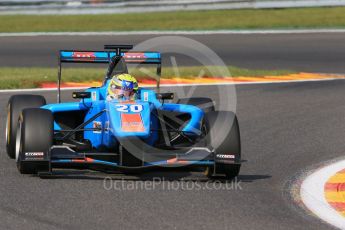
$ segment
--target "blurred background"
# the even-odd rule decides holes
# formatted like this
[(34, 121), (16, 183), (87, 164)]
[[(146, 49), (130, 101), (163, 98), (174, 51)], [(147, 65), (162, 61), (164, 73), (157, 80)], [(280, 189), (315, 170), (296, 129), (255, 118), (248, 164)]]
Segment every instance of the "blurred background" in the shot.
[(142, 12), (167, 11), (186, 10), (204, 10), (227, 9), (261, 8), (279, 8), (302, 7), (329, 6), (341, 6), (345, 5), (345, 0), (74, 0), (2, 0), (0, 3), (0, 14), (14, 14), (21, 13), (25, 14), (29, 13), (46, 14), (84, 14), (113, 13)]

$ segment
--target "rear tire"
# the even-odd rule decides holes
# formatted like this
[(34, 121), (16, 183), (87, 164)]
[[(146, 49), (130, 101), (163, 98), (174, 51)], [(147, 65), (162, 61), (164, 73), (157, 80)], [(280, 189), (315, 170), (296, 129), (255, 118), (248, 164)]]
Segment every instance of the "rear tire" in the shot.
[(177, 103), (178, 104), (182, 104), (193, 105), (200, 108), (201, 109), (205, 112), (208, 112), (215, 111), (215, 108), (214, 103), (211, 98), (198, 97), (195, 97), (191, 98), (183, 98), (178, 100)]
[[(19, 117), (18, 124), (17, 136), (16, 145), (16, 154), (17, 166), (20, 173), (25, 174), (34, 174), (40, 171), (50, 171), (49, 154), (50, 149), (53, 144), (53, 122), (54, 122), (52, 113), (48, 110), (37, 108), (31, 108), (29, 109), (24, 109)], [(26, 153), (43, 153), (43, 157), (40, 157), (32, 159), (27, 159)]]
[(42, 96), (36, 95), (13, 95), (9, 100), (7, 107), (7, 111), (6, 134), (6, 147), (7, 153), (10, 158), (15, 158), (16, 136), (18, 122), (18, 118), (23, 109), (30, 108), (38, 108), (46, 104), (46, 100)]
[[(205, 118), (207, 123), (208, 137), (209, 142), (212, 148), (214, 148), (216, 154), (214, 167), (207, 169), (207, 175), (211, 177), (218, 174), (224, 174), (227, 179), (231, 179), (238, 176), (240, 170), (241, 164), (241, 150), (240, 133), (238, 121), (236, 116), (233, 112), (225, 111), (219, 111), (215, 112), (210, 112), (205, 114)], [(224, 157), (223, 159), (216, 156), (220, 156)]]

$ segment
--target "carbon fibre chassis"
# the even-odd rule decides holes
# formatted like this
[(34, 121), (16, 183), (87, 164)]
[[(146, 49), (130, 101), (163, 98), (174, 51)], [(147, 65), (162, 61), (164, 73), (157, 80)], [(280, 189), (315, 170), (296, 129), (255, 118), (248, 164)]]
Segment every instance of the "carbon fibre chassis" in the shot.
[[(128, 166), (122, 165), (121, 153), (103, 153), (81, 152), (76, 152), (67, 147), (61, 146), (53, 146), (50, 152), (50, 160), (52, 168), (57, 167), (65, 167), (69, 165), (90, 166), (94, 165), (102, 168), (106, 170), (107, 169), (117, 170), (126, 172), (131, 171), (138, 171), (150, 168), (154, 168), (160, 166), (168, 166), (173, 167), (189, 165), (209, 166), (214, 164), (214, 153), (207, 148), (201, 148), (199, 147), (179, 149), (169, 154), (161, 152), (151, 149), (151, 152), (143, 152), (137, 155), (143, 156), (140, 160), (143, 164), (136, 166)], [(101, 160), (96, 158), (105, 157), (114, 157), (114, 159), (118, 159), (118, 161)]]
[(39, 161), (44, 165), (49, 165), (49, 167), (43, 167), (45, 170), (38, 171), (39, 175), (50, 174), (54, 168), (93, 169), (91, 170), (106, 171), (116, 171), (125, 173), (128, 172), (141, 172), (165, 166), (166, 167), (183, 167), (196, 168), (214, 166), (215, 162), (230, 165), (240, 164), (240, 162), (236, 162), (236, 159), (229, 160), (217, 159), (216, 153), (205, 147), (200, 147), (182, 148), (172, 151), (168, 154), (159, 151), (159, 149), (151, 150), (151, 152), (142, 152), (143, 158), (141, 160), (142, 164), (137, 166), (129, 166), (121, 165), (121, 161), (113, 161), (96, 159), (104, 156), (117, 158), (121, 153), (78, 152), (74, 151), (68, 147), (64, 146), (52, 146), (51, 150), (48, 152), (43, 161)]

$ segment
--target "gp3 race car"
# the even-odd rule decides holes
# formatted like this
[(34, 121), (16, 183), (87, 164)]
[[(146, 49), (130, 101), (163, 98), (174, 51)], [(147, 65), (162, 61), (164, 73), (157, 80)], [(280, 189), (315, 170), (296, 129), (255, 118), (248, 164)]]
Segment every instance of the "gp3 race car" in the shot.
[[(111, 77), (116, 74), (128, 73), (127, 64), (149, 64), (157, 66), (157, 77), (161, 72), (161, 55), (157, 52), (131, 52), (132, 45), (106, 45), (104, 51), (71, 51), (59, 51), (58, 93), (57, 104), (46, 104), (45, 97), (38, 95), (14, 95), (9, 100), (7, 109), (6, 142), (7, 153), (9, 157), (15, 159), (19, 172), (25, 174), (53, 174), (55, 168), (90, 169), (111, 172), (132, 173), (139, 173), (151, 169), (158, 169), (164, 167), (184, 167), (191, 170), (203, 170), (208, 177), (220, 176), (229, 179), (237, 176), (240, 170), (241, 162), (241, 149), (239, 127), (236, 115), (229, 111), (216, 111), (212, 100), (208, 98), (183, 98), (174, 103), (170, 103), (174, 97), (174, 93), (163, 93), (147, 88), (139, 88), (137, 99), (133, 101), (107, 100), (107, 90)], [(82, 92), (73, 92), (72, 96), (77, 102), (61, 102), (61, 73), (62, 63), (109, 63), (103, 86), (90, 88)], [(159, 76), (156, 83), (159, 90)]]

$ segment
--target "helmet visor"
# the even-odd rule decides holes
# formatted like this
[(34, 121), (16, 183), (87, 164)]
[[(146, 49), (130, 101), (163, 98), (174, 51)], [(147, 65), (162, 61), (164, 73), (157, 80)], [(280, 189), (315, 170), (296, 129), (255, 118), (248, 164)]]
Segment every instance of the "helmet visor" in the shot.
[(128, 91), (132, 92), (134, 90), (134, 86), (133, 82), (128, 81), (124, 81), (123, 79), (121, 89), (124, 91)]
[(134, 86), (133, 82), (126, 81), (122, 81), (122, 82), (121, 86), (115, 85), (116, 84), (111, 84), (111, 91), (116, 95), (122, 95), (126, 98), (131, 97), (134, 93)]

